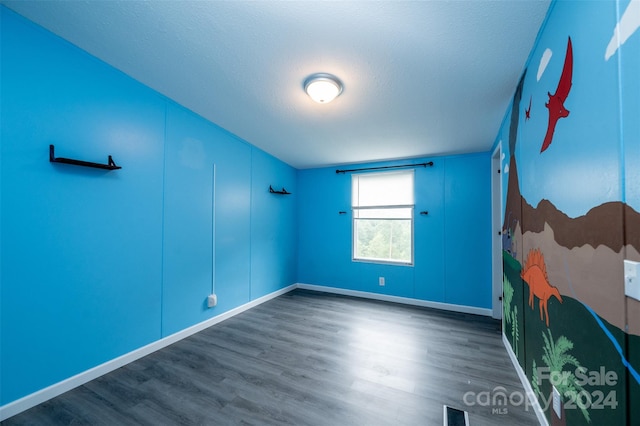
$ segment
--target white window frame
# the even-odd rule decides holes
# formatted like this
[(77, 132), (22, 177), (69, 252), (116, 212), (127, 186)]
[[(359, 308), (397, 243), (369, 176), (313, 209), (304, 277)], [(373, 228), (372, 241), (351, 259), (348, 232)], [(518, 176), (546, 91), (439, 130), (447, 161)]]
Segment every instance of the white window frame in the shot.
[[(413, 182), (412, 187), (413, 192), (414, 204), (384, 205), (359, 207), (353, 205), (353, 179), (366, 174), (356, 174), (352, 175), (352, 227), (351, 231), (352, 247), (352, 261), (357, 262), (381, 264), (386, 264), (404, 266), (414, 266), (415, 251), (414, 249), (415, 231), (415, 170), (405, 171), (411, 173)], [(409, 261), (397, 260), (382, 258), (356, 257), (357, 237), (357, 226), (356, 222), (360, 219), (358, 213), (359, 211), (368, 210), (391, 210), (393, 209), (408, 209), (410, 213), (408, 217), (404, 218), (377, 218), (380, 220), (410, 220), (410, 245), (411, 257)], [(397, 171), (393, 172), (387, 172), (365, 173), (368, 175), (372, 174), (381, 175), (395, 173), (399, 173)], [(367, 219), (376, 219), (374, 218), (364, 218)]]

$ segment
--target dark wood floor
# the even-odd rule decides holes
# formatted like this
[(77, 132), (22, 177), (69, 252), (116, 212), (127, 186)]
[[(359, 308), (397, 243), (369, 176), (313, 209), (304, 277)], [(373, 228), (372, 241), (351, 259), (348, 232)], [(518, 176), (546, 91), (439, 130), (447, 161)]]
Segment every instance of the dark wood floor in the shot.
[[(538, 425), (535, 414), (523, 406), (466, 406), (464, 396), (468, 391), (467, 401), (476, 402), (475, 394), (494, 395), (495, 387), (504, 387), (506, 394), (523, 390), (501, 341), (499, 322), (488, 318), (306, 291), (296, 290), (256, 307), (7, 420), (2, 425), (329, 425), (442, 425), (443, 404), (470, 411), (470, 425)], [(491, 413), (493, 408), (506, 409), (506, 414)]]

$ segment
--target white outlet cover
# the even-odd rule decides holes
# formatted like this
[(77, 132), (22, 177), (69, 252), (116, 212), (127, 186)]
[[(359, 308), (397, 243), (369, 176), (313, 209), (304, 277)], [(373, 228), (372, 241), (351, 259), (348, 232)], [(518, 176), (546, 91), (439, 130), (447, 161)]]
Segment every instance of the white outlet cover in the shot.
[(207, 306), (210, 308), (215, 307), (217, 304), (217, 296), (216, 294), (212, 294), (207, 297)]
[(560, 394), (558, 391), (555, 386), (552, 387), (553, 401), (553, 409), (559, 419), (561, 419), (561, 412), (562, 414), (561, 407), (561, 401)]
[(628, 260), (624, 260), (624, 269), (625, 291), (625, 295), (633, 298), (640, 301), (640, 262), (637, 262)]

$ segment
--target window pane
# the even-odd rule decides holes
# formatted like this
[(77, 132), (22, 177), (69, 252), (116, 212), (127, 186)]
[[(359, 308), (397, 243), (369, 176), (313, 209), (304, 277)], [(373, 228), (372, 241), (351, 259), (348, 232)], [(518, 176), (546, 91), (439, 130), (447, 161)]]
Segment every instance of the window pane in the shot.
[(414, 189), (413, 191), (414, 173), (412, 169), (408, 171), (404, 171), (377, 173), (361, 174), (352, 176), (352, 206), (356, 207), (371, 206), (396, 205), (410, 205), (414, 204)]
[(405, 219), (396, 219), (392, 220), (378, 219), (354, 219), (355, 235), (355, 239), (354, 243), (355, 247), (354, 255), (355, 259), (374, 260), (393, 261), (407, 263), (412, 263), (412, 221)]
[(366, 219), (408, 219), (412, 218), (412, 212), (413, 208), (368, 208), (366, 209), (354, 209), (353, 214), (353, 218)]

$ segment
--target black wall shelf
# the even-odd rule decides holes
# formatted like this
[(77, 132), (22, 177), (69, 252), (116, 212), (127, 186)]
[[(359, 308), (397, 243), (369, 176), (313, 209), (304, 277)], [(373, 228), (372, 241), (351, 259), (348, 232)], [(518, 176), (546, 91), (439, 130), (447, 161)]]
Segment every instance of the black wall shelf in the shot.
[(103, 169), (108, 170), (112, 170), (121, 169), (122, 167), (116, 165), (111, 155), (108, 156), (108, 160), (107, 164), (98, 163), (79, 160), (66, 158), (62, 157), (55, 157), (55, 150), (54, 145), (50, 145), (49, 150), (49, 161), (53, 163), (58, 163), (74, 165), (95, 168)]
[(287, 195), (291, 195), (291, 193), (289, 192), (283, 187), (281, 191), (277, 191), (273, 189), (271, 185), (269, 187), (269, 192), (274, 194)]

